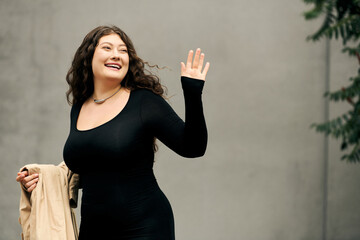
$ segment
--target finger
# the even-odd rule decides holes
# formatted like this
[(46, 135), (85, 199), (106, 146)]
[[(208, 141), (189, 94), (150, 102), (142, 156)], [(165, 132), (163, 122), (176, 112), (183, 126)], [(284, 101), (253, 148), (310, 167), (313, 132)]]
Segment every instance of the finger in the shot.
[(210, 65), (210, 64), (208, 61), (205, 65), (202, 75), (203, 74), (205, 78), (206, 76), (206, 75), (209, 69)]
[(28, 188), (27, 189), (28, 192), (30, 192), (34, 190), (37, 185), (36, 183), (34, 184)]
[(196, 52), (195, 53), (194, 61), (192, 67), (193, 68), (197, 69), (199, 65), (200, 53), (201, 52), (200, 48), (197, 48)]
[(23, 181), (28, 182), (34, 179), (34, 178), (38, 178), (38, 174), (32, 174), (29, 176), (25, 177)]
[(23, 172), (18, 172), (17, 175), (23, 175), (27, 176), (28, 175), (28, 171), (21, 171)]
[(20, 182), (21, 181), (28, 175), (28, 172), (26, 171), (21, 171), (23, 172), (18, 172), (17, 175), (19, 176), (16, 177), (16, 181)]
[(184, 63), (182, 61), (181, 64), (181, 76), (184, 76), (186, 73), (186, 67)]
[(184, 72), (186, 69), (186, 67), (184, 63), (182, 61), (181, 64), (181, 72)]
[(20, 175), (16, 177), (16, 181), (19, 182), (23, 180), (25, 176), (24, 175)]
[(35, 179), (34, 179), (30, 181), (23, 185), (28, 189), (31, 187), (33, 187), (31, 186), (38, 182), (38, 178), (37, 178)]
[(199, 66), (198, 68), (201, 73), (202, 69), (204, 61), (204, 55), (206, 54), (202, 53), (201, 53), (200, 57)]
[(191, 68), (192, 64), (193, 54), (193, 50), (190, 50), (188, 54), (187, 63), (186, 64), (186, 68)]

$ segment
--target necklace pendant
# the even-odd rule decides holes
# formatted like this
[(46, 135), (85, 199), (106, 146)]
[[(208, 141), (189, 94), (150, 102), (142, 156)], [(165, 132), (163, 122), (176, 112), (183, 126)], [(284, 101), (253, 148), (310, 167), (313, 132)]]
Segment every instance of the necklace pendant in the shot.
[(93, 99), (95, 103), (100, 104), (104, 102), (105, 102), (106, 99), (102, 99), (96, 100), (98, 99)]
[(92, 96), (94, 103), (99, 104), (103, 103), (104, 102), (108, 99), (115, 95), (116, 93), (120, 91), (121, 87), (121, 86), (120, 84), (120, 88), (114, 93), (110, 96), (106, 98), (102, 99), (96, 99), (93, 97)]

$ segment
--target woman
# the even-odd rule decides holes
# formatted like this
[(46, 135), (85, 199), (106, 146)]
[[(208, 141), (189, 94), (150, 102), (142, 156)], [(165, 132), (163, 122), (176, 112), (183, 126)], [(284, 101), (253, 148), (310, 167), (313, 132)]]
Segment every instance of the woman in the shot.
[[(193, 62), (193, 51), (189, 52), (186, 64), (181, 63), (181, 79), (185, 100), (185, 124), (163, 98), (164, 91), (157, 77), (144, 69), (145, 62), (139, 58), (129, 37), (121, 30), (114, 26), (100, 26), (88, 33), (76, 53), (67, 77), (69, 88), (67, 99), (72, 104), (70, 133), (64, 147), (63, 155), (66, 164), (74, 173), (79, 173), (83, 190), (79, 239), (151, 239), (162, 240), (175, 239), (173, 214), (169, 202), (159, 187), (153, 173), (154, 153), (156, 149), (155, 138), (157, 138), (174, 151), (184, 157), (199, 157), (205, 153), (207, 142), (207, 131), (202, 107), (201, 94), (207, 72), (209, 68), (208, 62), (203, 69), (204, 55), (197, 48)], [(27, 172), (20, 172), (17, 178), (31, 192), (36, 186), (38, 175), (27, 176)]]

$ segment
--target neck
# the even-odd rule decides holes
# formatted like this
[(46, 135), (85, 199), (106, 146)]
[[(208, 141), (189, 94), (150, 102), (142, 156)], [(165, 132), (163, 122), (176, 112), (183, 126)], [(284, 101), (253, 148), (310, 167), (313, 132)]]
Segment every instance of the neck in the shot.
[(93, 98), (98, 99), (102, 99), (106, 98), (110, 96), (118, 90), (119, 90), (120, 86), (121, 85), (117, 82), (106, 82), (94, 81), (94, 87)]

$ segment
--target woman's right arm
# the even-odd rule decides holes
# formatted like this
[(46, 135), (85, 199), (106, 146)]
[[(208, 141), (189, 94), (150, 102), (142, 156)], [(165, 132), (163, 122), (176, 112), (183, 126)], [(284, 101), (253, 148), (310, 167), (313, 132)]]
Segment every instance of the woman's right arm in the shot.
[(16, 181), (21, 183), (26, 189), (29, 193), (34, 190), (36, 186), (39, 179), (38, 178), (39, 175), (37, 174), (28, 175), (28, 171), (24, 170), (26, 171), (18, 172), (17, 174)]

